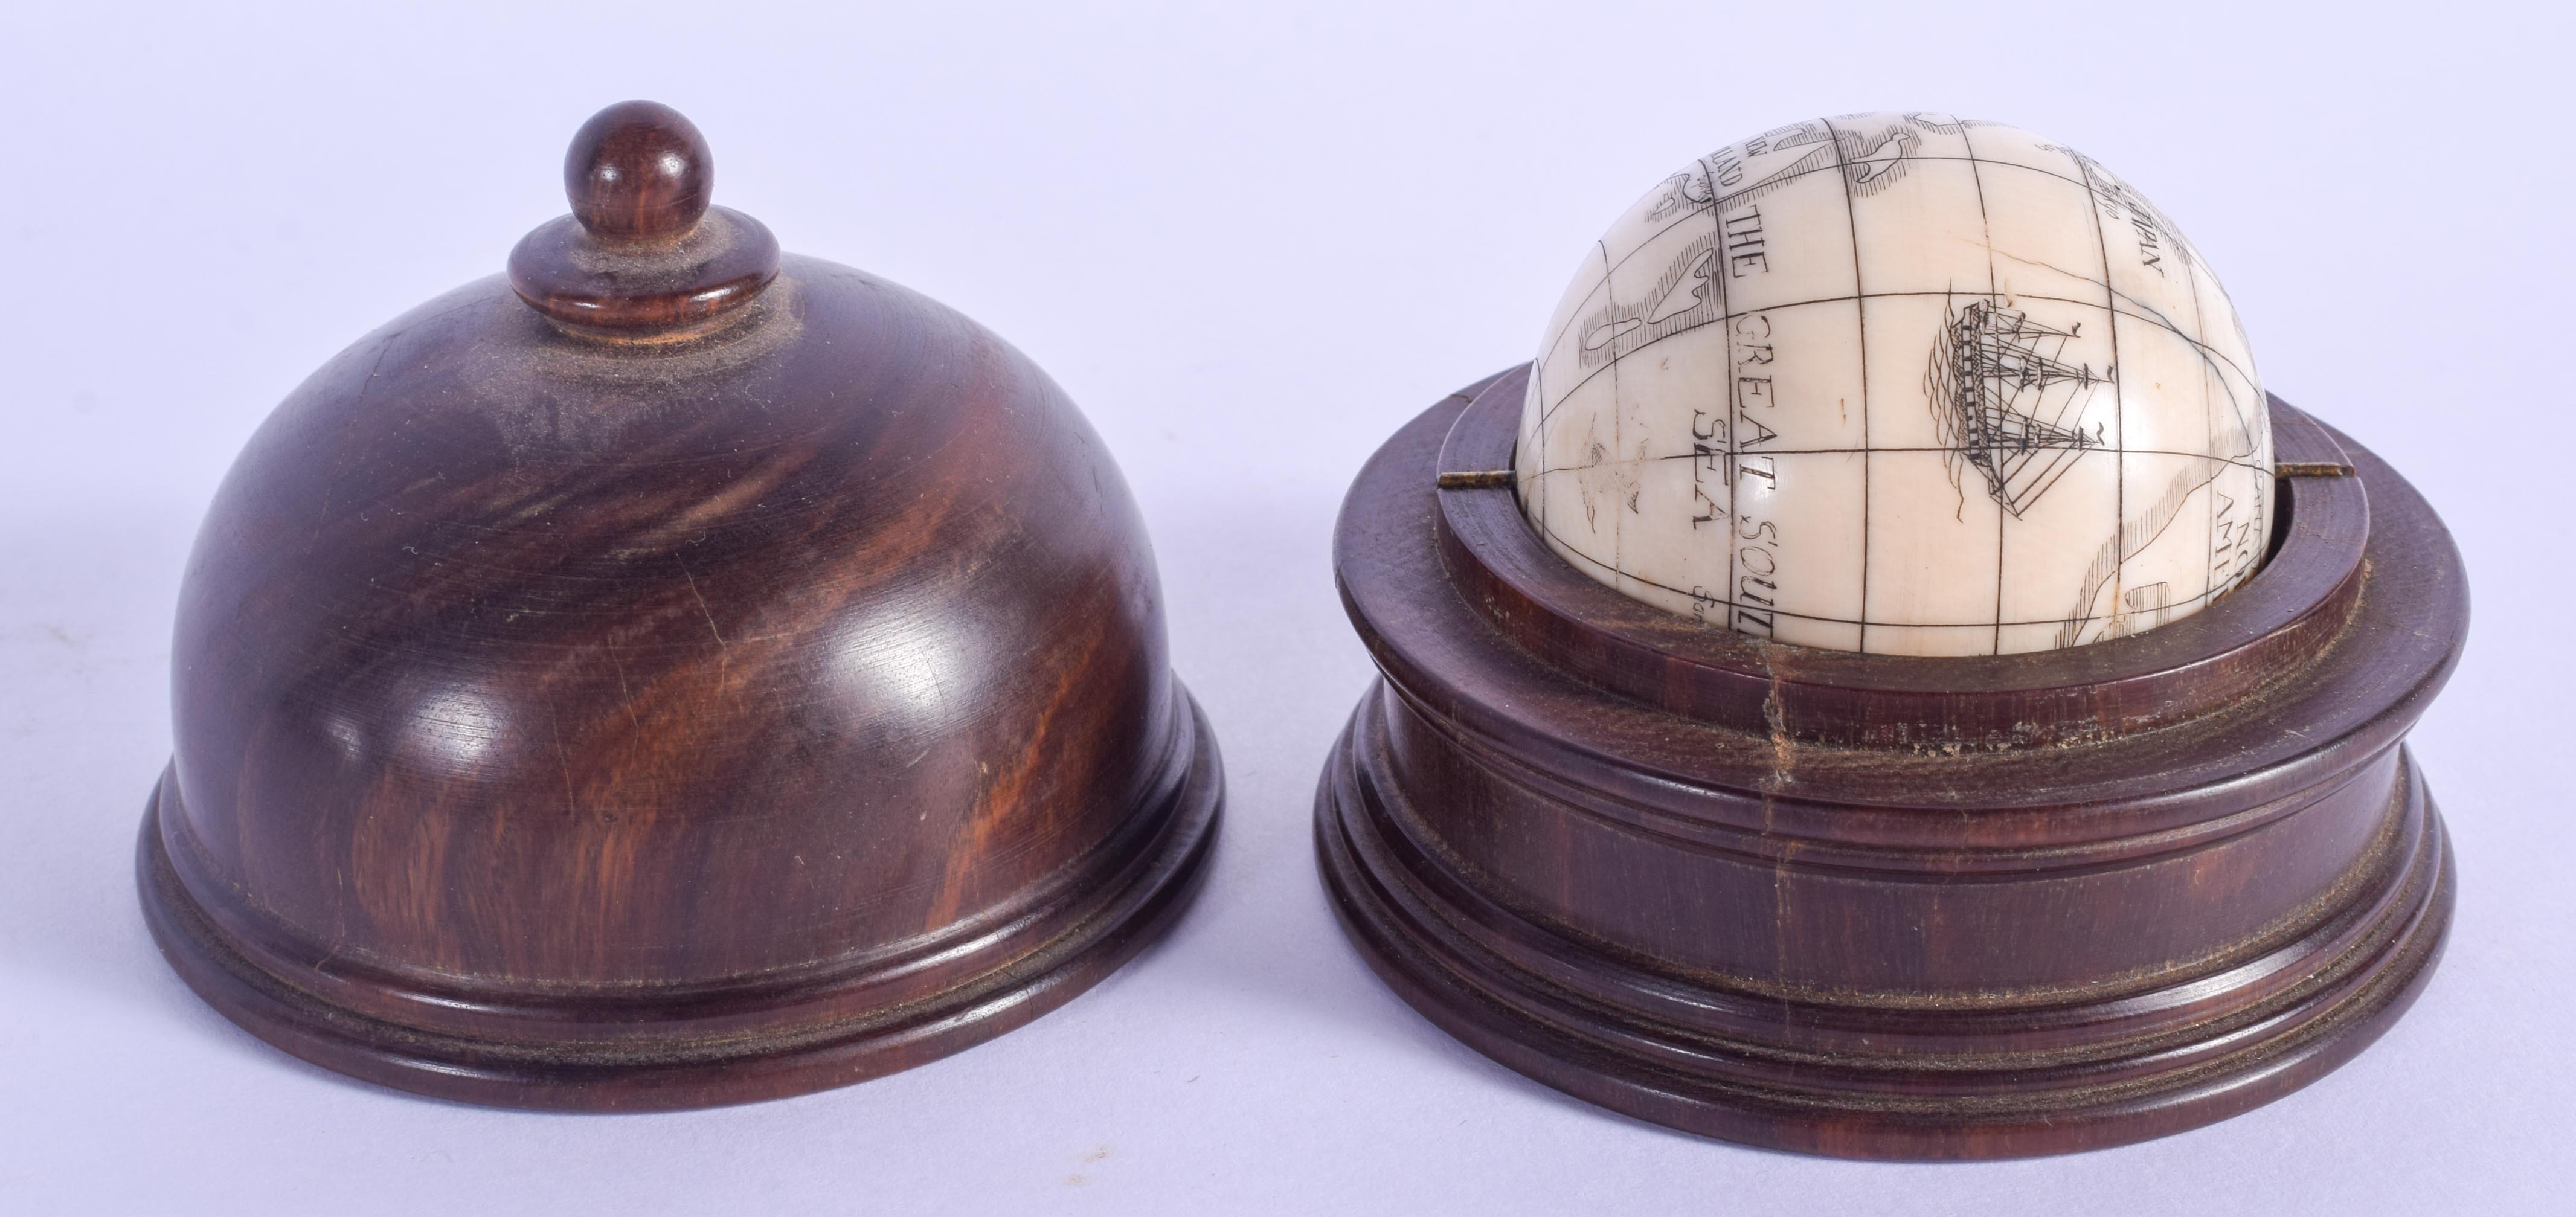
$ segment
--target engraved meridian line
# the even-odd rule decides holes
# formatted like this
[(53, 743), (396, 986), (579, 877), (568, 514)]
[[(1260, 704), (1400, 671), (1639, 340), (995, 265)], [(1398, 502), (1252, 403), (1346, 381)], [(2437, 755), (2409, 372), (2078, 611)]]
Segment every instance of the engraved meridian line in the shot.
[[(2070, 276), (2105, 290), (2105, 312), (2148, 323), (2189, 345), (2203, 366), (2204, 401), (2213, 409), (2223, 394), (2234, 417), (2226, 427), (2204, 413), (2207, 448), (2134, 517), (2125, 509), (2125, 446), (2098, 421), (2089, 433), (2069, 421), (2083, 416), (2082, 400), (2107, 387), (2118, 413), (2117, 328), (2112, 331), (2113, 362), (2099, 369), (2064, 356), (2082, 323), (2057, 328), (2030, 318), (2025, 302), (2050, 298), (2000, 295), (1991, 277), (1984, 295), (1949, 293), (1922, 382), (1955, 490), (1972, 468), (2005, 517), (2019, 518), (2089, 449), (2105, 447), (2117, 462), (2113, 529), (2080, 582), (2082, 597), (2056, 622), (2005, 622), (2000, 600), (1991, 622), (1877, 623), (1946, 626), (2058, 625), (2058, 646), (2077, 645), (2092, 624), (2107, 623), (2104, 638), (2150, 628), (2235, 586), (2252, 564), (2238, 564), (2228, 539), (2253, 535), (2250, 519), (2220, 524), (2240, 506), (2211, 483), (2253, 456), (2259, 447), (2236, 383), (2255, 384), (2250, 368), (2115, 284), (2107, 229), (2117, 223), (2136, 244), (2139, 271), (2160, 276), (2184, 273), (2196, 330), (2203, 323), (2197, 253), (2154, 205), (2088, 157), (2056, 145), (2040, 145), (2069, 158), (2075, 177), (2009, 161), (1994, 163), (2080, 183), (2092, 205), (2102, 277)], [(1610, 304), (1582, 317), (1576, 383), (1539, 411), (1539, 424), (1594, 371), (1612, 371), (1612, 409), (1622, 415), (1616, 363), (1646, 344), (1712, 322), (1749, 321), (1768, 339), (1767, 310), (1729, 311), (1726, 272), (1767, 272), (1758, 207), (1725, 214), (1829, 164), (1840, 170), (1851, 224), (1861, 201), (1901, 183), (1923, 142), (1916, 129), (1958, 134), (1983, 123), (1909, 114), (1844, 130), (1824, 121), (1794, 124), (1718, 152), (1668, 179), (1646, 211), (1650, 221), (1708, 211), (1712, 227), (1669, 256), (1641, 301)], [(1691, 411), (1692, 529), (1723, 521), (1730, 535), (1743, 530), (1734, 492), (1746, 479), (1777, 479), (1759, 445), (1777, 436), (1749, 408), (1769, 401), (1767, 390), (1749, 397), (1740, 379), (1741, 337), (1730, 323), (1727, 337), (1728, 399), (1720, 411)], [(1695, 618), (1723, 604), (1740, 631), (1762, 635), (1774, 615), (1867, 626), (1865, 549), (1863, 607), (1850, 619), (1778, 611), (1775, 523), (1755, 521), (1761, 554), (1729, 553), (1728, 595), (1698, 585), (1685, 591), (1640, 576), (1618, 559), (1606, 564), (1542, 527), (1571, 556), (1683, 601)], [(2177, 603), (2169, 580), (2123, 588), (2126, 565), (2164, 534), (2188, 497), (2209, 488), (2214, 557), (2203, 591)], [(1589, 520), (1605, 502), (1638, 512), (1638, 468), (1655, 457), (1644, 438), (1629, 457), (1616, 433), (1609, 446), (1591, 433), (1577, 468), (1536, 472), (1574, 472)], [(1747, 158), (1818, 145), (1743, 186)], [(1727, 483), (1729, 504), (1722, 509), (1703, 485), (1707, 473)], [(1866, 300), (1855, 230), (1853, 294), (1836, 299)], [(2092, 611), (2106, 585), (2114, 590), (2106, 615)], [(1612, 264), (1605, 244), (1599, 285), (1608, 288)], [(1985, 165), (1971, 146), (1966, 157), (1920, 157)], [(1620, 263), (1670, 229), (1667, 223)]]

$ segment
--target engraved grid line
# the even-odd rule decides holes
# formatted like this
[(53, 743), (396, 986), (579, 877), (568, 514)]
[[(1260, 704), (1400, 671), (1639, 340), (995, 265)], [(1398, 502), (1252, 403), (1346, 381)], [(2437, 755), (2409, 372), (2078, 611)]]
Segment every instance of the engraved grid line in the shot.
[[(2152, 312), (2122, 309), (2114, 305), (2107, 308), (2099, 302), (2034, 292), (2018, 291), (2011, 294), (2018, 300), (2032, 300), (2105, 311), (2113, 317), (2126, 317), (2158, 327), (2201, 352), (2205, 358), (2221, 363), (2251, 384), (2257, 383), (2251, 370), (2239, 367), (2232, 357)], [(1757, 313), (1775, 313), (1809, 306), (1855, 302), (1859, 296), (1845, 295), (1802, 299), (1724, 314), (1697, 325), (1675, 329), (1629, 349), (1623, 359), (1665, 341)], [(1542, 410), (1542, 420), (1591, 379), (1608, 370), (1606, 364), (1585, 374)], [(1946, 297), (1955, 294), (1949, 291), (1903, 290), (1872, 293), (1872, 297), (1884, 299)], [(2115, 299), (2127, 296), (2112, 289)]]
[[(1647, 233), (1632, 250), (1610, 264), (1613, 271), (1641, 252), (1658, 237), (1690, 219), (1695, 213), (1720, 211), (1728, 203), (1750, 192), (1750, 188), (1731, 195), (1715, 197), (1707, 204), (1694, 204), (1673, 219)], [(2087, 184), (2079, 177), (2070, 177), (2041, 166), (2012, 161), (1975, 158), (1973, 154), (1967, 157), (1911, 156), (1904, 159), (1917, 162), (1962, 162), (2023, 171), (2081, 186)], [(1759, 186), (1783, 185), (1821, 173), (1842, 171), (1838, 152), (1836, 165), (1763, 178)], [(1565, 328), (1544, 337), (1547, 350), (1564, 338)], [(1566, 321), (1569, 327), (1580, 322), (1580, 313)], [(1713, 174), (1709, 179), (1713, 197), (1716, 189)], [(1698, 163), (1706, 164), (1704, 156)]]
[[(1710, 324), (1724, 324), (1727, 425), (1728, 578), (1724, 596), (1711, 598), (1705, 588), (1687, 592), (1625, 569), (1623, 535), (1616, 522), (1611, 564), (1582, 552), (1548, 524), (1542, 495), (1541, 530), (1556, 548), (1586, 564), (1609, 572), (1614, 590), (1623, 578), (1697, 605), (1722, 604), (1731, 612), (1740, 607), (1733, 537), (1739, 509), (1737, 459), (1743, 454), (1739, 425), (1742, 408), (1735, 372), (1736, 352), (1732, 322), (1748, 316), (1816, 304), (1852, 302), (1855, 308), (1855, 336), (1860, 350), (1859, 371), (1863, 402), (1861, 447), (1766, 451), (1765, 456), (1857, 453), (1863, 457), (1861, 603), (1858, 617), (1833, 617), (1763, 606), (1763, 611), (1802, 620), (1854, 626), (1861, 631), (1860, 649), (1866, 650), (1867, 627), (1947, 629), (1984, 627), (1991, 631), (1991, 650), (2001, 654), (2001, 633), (2006, 626), (2062, 626), (2078, 638), (2087, 626), (2106, 622), (2115, 627), (2121, 620), (2130, 548), (2127, 535), (2126, 498), (2125, 390), (2120, 363), (2120, 317), (2145, 322), (2166, 332), (2196, 353), (2202, 363), (2204, 432), (2209, 441), (2199, 453), (2141, 449), (2135, 454), (2186, 457), (2269, 476), (2258, 460), (2216, 456), (2216, 388), (2230, 372), (2250, 386), (2259, 386), (2249, 368), (2238, 365), (2236, 357), (2162, 316), (2161, 307), (2119, 290), (2109, 256), (2103, 191), (2081, 153), (2062, 145), (2047, 148), (2065, 155), (2076, 172), (2073, 177), (2036, 166), (1978, 156), (1965, 123), (1957, 132), (1966, 156), (1907, 155), (1907, 161), (1967, 163), (1975, 187), (1987, 261), (1989, 299), (2002, 295), (1982, 168), (1992, 166), (2024, 170), (2083, 187), (2085, 203), (2092, 216), (2103, 297), (2099, 303), (2037, 293), (2016, 292), (2014, 297), (2099, 310), (2108, 317), (2115, 436), (2110, 454), (2115, 462), (2111, 540), (2111, 607), (2106, 613), (2089, 611), (2100, 602), (2099, 591), (2067, 617), (2051, 620), (2007, 621), (2003, 606), (2004, 568), (2007, 520), (1999, 509), (1997, 519), (1995, 608), (1985, 622), (1872, 622), (1867, 613), (1871, 499), (1870, 458), (1879, 451), (1868, 444), (1873, 403), (1869, 387), (1871, 362), (1866, 334), (1867, 301), (1875, 297), (1898, 298), (1954, 295), (1956, 291), (1897, 291), (1874, 293), (1865, 290), (1853, 189), (1839, 127), (1830, 119), (1819, 119), (1833, 154), (1833, 170), (1841, 175), (1854, 283), (1852, 294), (1738, 309), (1724, 274), (1710, 275), (1717, 288), (1717, 317), (1654, 336), (1625, 351), (1615, 351), (1603, 366), (1612, 371), (1611, 403), (1615, 428), (1624, 428), (1626, 404), (1621, 394), (1617, 364), (1647, 347)], [(1604, 309), (1618, 308), (1611, 280), (1617, 271), (1697, 213), (1706, 213), (1719, 249), (1723, 250), (1725, 204), (1752, 192), (1753, 188), (1718, 197), (1715, 170), (1703, 156), (1694, 163), (1713, 196), (1708, 203), (1692, 206), (1668, 223), (1654, 227), (1618, 259), (1611, 259), (1606, 239), (1595, 244), (1603, 267), (1600, 283)], [(1590, 369), (1559, 395), (1546, 391), (1551, 382), (1541, 382), (1537, 429), (1543, 438), (1550, 415), (1603, 369)], [(2204, 591), (2188, 599), (2157, 606), (2165, 615), (2215, 599), (2233, 586), (2220, 587), (2216, 564), (2205, 562)], [(2197, 273), (2185, 280), (2192, 306), (2191, 322), (2194, 332), (2206, 327), (2208, 318)], [(1553, 351), (1590, 315), (1579, 306), (1550, 337), (1546, 350)], [(1826, 170), (1821, 167), (1759, 180), (1765, 194), (1797, 179)], [(2193, 488), (2211, 491), (2204, 505), (2210, 513), (2208, 536), (2215, 538), (2215, 478), (2214, 474)], [(1573, 467), (1549, 467), (1543, 447), (1532, 481), (1543, 482), (1547, 474), (1577, 472)], [(1687, 452), (1613, 462), (1644, 468), (1648, 460), (1697, 459)], [(2169, 517), (2138, 548), (2150, 546), (2171, 526)], [(1908, 447), (1889, 451), (1965, 451), (1958, 447)], [(2257, 493), (2258, 521), (2268, 521), (2269, 504)], [(2041, 263), (2033, 263), (2081, 281), (2083, 276)], [(1624, 429), (1613, 433), (1623, 442)], [(2213, 282), (2223, 300), (2226, 292)], [(2136, 308), (2122, 308), (2123, 299)]]
[(1857, 231), (1857, 210), (1840, 137), (1841, 132), (1829, 118), (1823, 121), (1840, 178), (1850, 244), (1853, 283), (1855, 340), (1857, 345), (1861, 397), (1861, 445), (1862, 449), (1861, 530), (1858, 639), (1854, 650), (1867, 651), (1870, 557), (1872, 537), (1872, 467), (1876, 460), (1868, 451), (1873, 402), (1870, 390), (1870, 352), (1866, 323), (1868, 294), (1863, 280), (1863, 266)]
[[(1874, 625), (1883, 629), (1985, 629), (1997, 624), (2006, 627), (2062, 626), (2067, 622), (2060, 618), (2003, 621), (1996, 623), (1980, 620), (1934, 622), (1890, 621), (1865, 622), (1860, 619), (1756, 606), (1761, 611), (1818, 623), (1844, 625)], [(1740, 607), (1740, 603), (1729, 598), (1703, 596), (1659, 581), (1616, 569), (1574, 547), (1570, 541), (1552, 530), (1541, 530), (1553, 550), (1578, 562), (1617, 575), (1625, 575), (1636, 583), (1691, 601), (1701, 601), (1730, 608)], [(2079, 625), (2110, 620), (2108, 615), (2094, 614), (2077, 619)], [(2177, 607), (2201, 602), (2209, 597), (2197, 596), (2175, 603)]]

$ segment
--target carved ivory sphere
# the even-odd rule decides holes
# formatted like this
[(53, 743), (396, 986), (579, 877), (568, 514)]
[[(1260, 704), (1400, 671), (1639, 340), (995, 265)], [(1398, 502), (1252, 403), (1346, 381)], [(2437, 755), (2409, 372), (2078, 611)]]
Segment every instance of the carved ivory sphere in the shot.
[(1704, 156), (1657, 184), (1590, 249), (1543, 337), (1521, 422), (1514, 474), (1524, 512), (1554, 550), (1599, 582), (1672, 612), (1782, 643), (1890, 654), (2001, 654), (2081, 645), (2147, 630), (2196, 612), (2248, 578), (2261, 559), (2269, 529), (2272, 447), (2264, 395), (2239, 320), (2218, 280), (2170, 220), (2133, 188), (2081, 153), (2010, 127), (1912, 112), (1794, 122)]

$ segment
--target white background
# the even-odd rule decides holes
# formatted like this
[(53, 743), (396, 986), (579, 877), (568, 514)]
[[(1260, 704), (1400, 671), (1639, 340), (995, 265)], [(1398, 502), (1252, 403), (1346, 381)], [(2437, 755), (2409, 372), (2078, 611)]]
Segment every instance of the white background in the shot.
[[(2476, 5), (1909, 2), (1867, 10), (1780, 1), (1763, 5), (1135, 9), (623, 3), (534, 15), (516, 3), (410, 11), (61, 4), (0, 20), (0, 226), (10, 287), (0, 300), (0, 1208), (15, 1212), (1166, 1211), (2540, 1211), (2571, 1188), (2571, 929), (2567, 623), (2571, 154), (2566, 17)], [(2176, 216), (2232, 289), (2271, 387), (2371, 444), (2427, 492), (2466, 550), (2478, 620), (2465, 663), (2413, 737), (2458, 845), (2460, 900), (2448, 956), (2415, 1011), (2354, 1064), (2270, 1108), (2166, 1141), (2048, 1161), (1940, 1167), (1839, 1164), (1702, 1142), (1591, 1109), (1495, 1067), (1431, 1029), (1365, 971), (1330, 920), (1310, 858), (1311, 783), (1370, 670), (1330, 587), (1328, 529), (1349, 476), (1397, 424), (1461, 383), (1524, 358), (1586, 243), (1629, 201), (1693, 155), (1788, 119), (1884, 107), (1948, 110), (2036, 129), (2100, 157)], [(168, 624), (187, 543), (228, 459), (271, 405), (331, 353), (433, 293), (497, 270), (518, 235), (559, 211), (564, 141), (597, 106), (634, 95), (678, 105), (713, 141), (719, 201), (762, 217), (790, 249), (872, 269), (976, 315), (1051, 369), (1117, 451), (1154, 530), (1179, 666), (1216, 722), (1232, 792), (1211, 883), (1174, 935), (1110, 981), (1032, 1026), (928, 1067), (835, 1093), (724, 1111), (625, 1117), (533, 1116), (424, 1101), (341, 1080), (264, 1047), (200, 1006), (155, 955), (131, 894), (131, 838), (167, 749)]]

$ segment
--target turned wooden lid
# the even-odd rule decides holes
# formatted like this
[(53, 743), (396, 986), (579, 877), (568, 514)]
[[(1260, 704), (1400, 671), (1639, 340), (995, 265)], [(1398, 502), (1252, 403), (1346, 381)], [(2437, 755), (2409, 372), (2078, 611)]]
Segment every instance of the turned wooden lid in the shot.
[(449, 292), (361, 339), (293, 392), (246, 446), (210, 509), (180, 595), (174, 671), (175, 754), (144, 842), (146, 905), (181, 971), (231, 1016), (314, 1060), (391, 1083), (480, 1101), (549, 1106), (670, 1106), (788, 1093), (895, 1069), (1013, 1026), (1097, 979), (1175, 908), (1210, 840), (1219, 784), (1213, 744), (1167, 668), (1158, 576), (1118, 468), (1065, 393), (1009, 343), (937, 302), (861, 271), (782, 253), (759, 222), (710, 203), (714, 165), (699, 130), (668, 107), (633, 101), (605, 109), (576, 134), (564, 169), (574, 211), (529, 233), (500, 275)]

